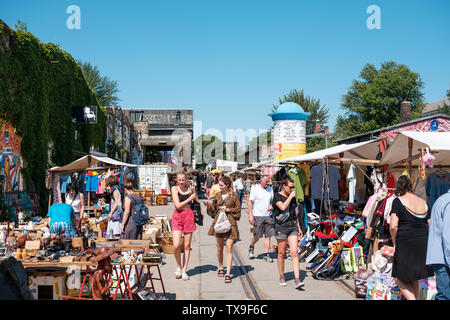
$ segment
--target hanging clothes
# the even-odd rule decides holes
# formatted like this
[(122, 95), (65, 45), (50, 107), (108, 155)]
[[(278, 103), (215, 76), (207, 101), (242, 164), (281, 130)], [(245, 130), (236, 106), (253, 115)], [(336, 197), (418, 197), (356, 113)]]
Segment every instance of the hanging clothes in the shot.
[(295, 167), (297, 168), (293, 168), (288, 171), (288, 175), (293, 179), (295, 188), (296, 195), (295, 197), (298, 203), (299, 202), (304, 202), (304, 187), (306, 184), (306, 179), (305, 172), (299, 167)]
[(66, 174), (62, 174), (60, 178), (60, 189), (61, 193), (65, 194), (67, 191), (67, 185), (71, 183), (72, 182), (71, 177), (71, 175)]
[(99, 177), (99, 176), (98, 172), (93, 171), (89, 171), (86, 173), (85, 180), (85, 185), (86, 191), (98, 191)]
[(303, 171), (304, 171), (306, 179), (306, 183), (304, 187), (304, 193), (305, 197), (310, 197), (310, 181), (311, 183), (310, 174), (310, 167), (308, 164), (304, 163), (299, 166)]
[(60, 175), (58, 174), (53, 174), (52, 182), (53, 198), (53, 203), (60, 203), (62, 202), (62, 198), (60, 188)]
[[(321, 163), (312, 167), (310, 173), (311, 185), (311, 199), (322, 199), (322, 188), (323, 190), (323, 199), (328, 199), (328, 191), (325, 184), (323, 189), (323, 163)], [(328, 175), (329, 187), (330, 199), (335, 200), (339, 200), (338, 183), (340, 177), (338, 168), (333, 165), (328, 165), (327, 170)]]
[(356, 183), (356, 168), (354, 164), (351, 164), (348, 173), (347, 177), (349, 193), (349, 202), (354, 203), (355, 199)]

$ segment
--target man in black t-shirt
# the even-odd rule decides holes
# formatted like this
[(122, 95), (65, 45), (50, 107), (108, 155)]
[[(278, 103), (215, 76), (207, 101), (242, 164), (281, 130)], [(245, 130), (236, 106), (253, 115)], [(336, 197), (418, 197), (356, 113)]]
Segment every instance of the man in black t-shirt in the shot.
[(286, 246), (289, 245), (295, 280), (295, 288), (298, 289), (304, 286), (300, 279), (300, 272), (298, 252), (298, 239), (303, 236), (297, 216), (296, 208), (297, 204), (295, 198), (295, 187), (294, 182), (290, 177), (286, 176), (282, 179), (281, 191), (274, 195), (273, 204), (273, 218), (275, 230), (275, 235), (278, 245), (278, 268), (280, 276), (280, 286), (286, 286), (286, 283), (284, 275), (284, 261), (286, 253)]

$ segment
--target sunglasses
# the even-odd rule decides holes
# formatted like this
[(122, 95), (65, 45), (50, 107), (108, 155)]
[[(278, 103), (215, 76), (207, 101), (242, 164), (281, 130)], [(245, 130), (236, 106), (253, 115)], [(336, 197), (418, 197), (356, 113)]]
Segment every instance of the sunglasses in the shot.
[(286, 186), (287, 187), (292, 190), (293, 189), (295, 189), (295, 186), (290, 186), (292, 187)]

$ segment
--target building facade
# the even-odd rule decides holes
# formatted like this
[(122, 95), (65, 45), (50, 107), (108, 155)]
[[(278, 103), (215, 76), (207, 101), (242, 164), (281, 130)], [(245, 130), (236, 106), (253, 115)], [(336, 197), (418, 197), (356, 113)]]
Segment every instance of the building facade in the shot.
[(181, 165), (190, 166), (192, 162), (193, 113), (193, 109), (126, 109), (125, 112), (131, 124), (130, 129), (132, 133), (131, 146), (131, 163), (140, 165), (154, 163), (169, 163), (176, 167)]

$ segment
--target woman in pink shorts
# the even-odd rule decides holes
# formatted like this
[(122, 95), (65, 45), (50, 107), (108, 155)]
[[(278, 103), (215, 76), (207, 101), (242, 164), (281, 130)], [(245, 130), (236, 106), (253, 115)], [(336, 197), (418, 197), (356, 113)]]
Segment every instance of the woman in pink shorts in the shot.
[[(187, 179), (186, 173), (182, 172), (177, 174), (176, 182), (177, 181), (176, 185), (172, 187), (171, 192), (175, 207), (175, 209), (172, 215), (172, 227), (173, 233), (174, 253), (177, 265), (177, 268), (175, 272), (175, 277), (178, 279), (189, 280), (189, 277), (186, 272), (189, 260), (192, 235), (192, 232), (196, 230), (194, 215), (190, 205), (192, 201), (199, 202), (195, 189), (186, 183)], [(184, 249), (183, 266), (181, 262), (181, 247), (182, 249), (181, 239), (184, 232)]]

